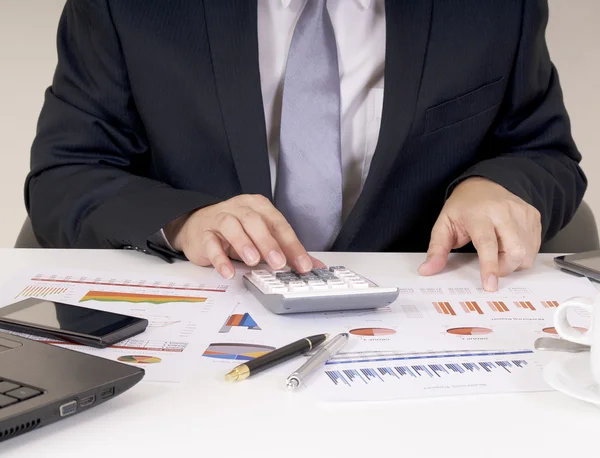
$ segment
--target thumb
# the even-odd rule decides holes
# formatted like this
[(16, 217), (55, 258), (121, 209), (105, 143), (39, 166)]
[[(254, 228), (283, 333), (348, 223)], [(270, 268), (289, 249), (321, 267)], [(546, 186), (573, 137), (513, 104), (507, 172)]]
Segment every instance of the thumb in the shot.
[(418, 271), (421, 275), (426, 276), (437, 274), (445, 267), (450, 252), (456, 241), (456, 236), (451, 228), (451, 224), (446, 224), (444, 217), (439, 217), (432, 230), (426, 261), (419, 267)]

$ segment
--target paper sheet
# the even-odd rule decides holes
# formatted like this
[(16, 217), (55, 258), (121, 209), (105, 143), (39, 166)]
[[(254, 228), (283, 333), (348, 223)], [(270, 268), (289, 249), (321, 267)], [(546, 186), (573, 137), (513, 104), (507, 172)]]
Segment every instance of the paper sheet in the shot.
[(188, 372), (194, 367), (193, 363), (201, 358), (207, 332), (219, 328), (237, 302), (238, 292), (234, 283), (224, 281), (215, 274), (209, 274), (201, 284), (196, 280), (169, 277), (153, 278), (140, 278), (125, 274), (96, 272), (66, 271), (44, 272), (31, 271), (20, 274), (2, 287), (0, 298), (0, 305), (6, 305), (30, 297), (44, 298), (95, 309), (103, 310), (145, 318), (149, 320), (149, 325), (145, 332), (105, 349), (98, 349), (80, 345), (70, 345), (63, 341), (24, 335), (26, 337), (134, 365), (142, 365), (146, 371), (145, 381), (179, 382), (183, 380)]
[[(557, 338), (553, 325), (553, 315), (559, 303), (573, 296), (595, 296), (598, 292), (587, 279), (575, 279), (556, 272), (539, 279), (514, 282), (496, 293), (485, 293), (479, 286), (464, 282), (442, 282), (430, 278), (411, 285), (397, 282), (401, 289), (400, 297), (392, 306), (376, 311), (365, 311), (276, 316), (267, 312), (250, 296), (244, 298), (233, 313), (231, 321), (239, 323), (214, 334), (212, 342), (204, 352), (204, 370), (220, 378), (232, 367), (248, 359), (299, 338), (315, 334), (349, 332), (352, 338), (342, 352), (308, 380), (305, 392), (328, 401), (382, 400), (468, 394), (543, 391), (550, 389), (543, 379), (542, 370), (545, 363), (557, 355), (534, 351), (534, 342), (539, 336)], [(272, 369), (282, 380), (306, 360), (300, 357), (295, 363)], [(589, 318), (583, 311), (570, 316), (571, 323), (582, 328), (588, 327)], [(393, 284), (393, 279), (388, 279), (384, 284)]]
[[(558, 271), (502, 283), (508, 285), (496, 293), (485, 293), (479, 285), (463, 281), (440, 281), (433, 277), (407, 281), (396, 278), (375, 278), (379, 284), (399, 286), (401, 293), (397, 301), (389, 307), (377, 310), (278, 316), (268, 312), (243, 286), (239, 276), (232, 282), (223, 281), (216, 273), (203, 277), (203, 282), (178, 278), (137, 278), (127, 274), (59, 271), (55, 272), (24, 272), (5, 284), (0, 292), (0, 307), (26, 297), (46, 298), (89, 307), (146, 317), (151, 323), (147, 331), (138, 337), (101, 350), (55, 342), (60, 345), (130, 364), (143, 364), (149, 381), (182, 381), (191, 368), (219, 381), (236, 365), (295, 340), (314, 334), (348, 332), (352, 337), (343, 351), (309, 379), (304, 392), (324, 400), (381, 400), (481, 393), (518, 392), (549, 390), (542, 377), (543, 364), (556, 355), (534, 351), (534, 340), (541, 336), (558, 338), (553, 327), (553, 315), (559, 303), (573, 296), (595, 296), (598, 292), (587, 279), (569, 277)], [(305, 356), (268, 371), (280, 378), (282, 386), (287, 375), (304, 362)], [(570, 316), (571, 324), (585, 329), (589, 324), (589, 316), (575, 312)]]

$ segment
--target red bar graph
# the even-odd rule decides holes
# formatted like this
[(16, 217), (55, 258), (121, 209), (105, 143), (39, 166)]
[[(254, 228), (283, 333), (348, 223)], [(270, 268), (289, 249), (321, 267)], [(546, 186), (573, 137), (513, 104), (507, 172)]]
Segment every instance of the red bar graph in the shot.
[(536, 309), (531, 302), (527, 301), (515, 301), (514, 303), (518, 308), (531, 310), (533, 311), (537, 310)]
[(497, 312), (503, 313), (504, 312), (508, 312), (509, 310), (505, 303), (501, 301), (488, 301), (487, 303), (491, 310)]
[(559, 305), (560, 304), (556, 301), (541, 301), (542, 305), (546, 308), (557, 308)]
[(465, 302), (460, 302), (460, 304), (463, 309), (466, 313), (471, 313), (484, 314), (484, 313), (476, 301), (467, 301)]
[(434, 302), (432, 303), (438, 313), (442, 314), (455, 316), (457, 314), (456, 313), (452, 307), (449, 302)]

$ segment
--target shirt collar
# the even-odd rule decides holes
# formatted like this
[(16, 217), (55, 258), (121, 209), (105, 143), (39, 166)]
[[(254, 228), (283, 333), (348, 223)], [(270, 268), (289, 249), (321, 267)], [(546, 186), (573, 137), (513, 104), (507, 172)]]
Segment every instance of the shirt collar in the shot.
[[(372, 0), (354, 0), (364, 9), (368, 9), (370, 6), (372, 2)], [(281, 0), (281, 2), (284, 8), (290, 7), (289, 6), (292, 0)]]

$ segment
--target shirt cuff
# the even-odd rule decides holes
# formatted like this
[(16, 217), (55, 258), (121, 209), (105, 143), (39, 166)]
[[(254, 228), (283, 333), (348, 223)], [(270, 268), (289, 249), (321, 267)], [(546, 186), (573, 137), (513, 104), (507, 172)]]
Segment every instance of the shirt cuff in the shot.
[(148, 241), (161, 248), (174, 254), (181, 254), (180, 252), (174, 249), (168, 240), (162, 228), (160, 230), (153, 234), (148, 237)]

